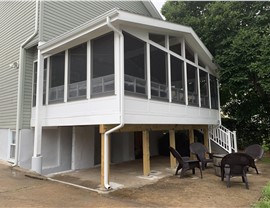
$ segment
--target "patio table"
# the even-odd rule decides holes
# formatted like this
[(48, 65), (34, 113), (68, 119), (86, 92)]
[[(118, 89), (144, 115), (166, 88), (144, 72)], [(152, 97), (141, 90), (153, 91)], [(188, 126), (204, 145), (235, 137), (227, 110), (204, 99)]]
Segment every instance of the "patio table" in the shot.
[(228, 154), (213, 154), (213, 161), (215, 172), (216, 175), (220, 177), (221, 177), (221, 161), (224, 156)]

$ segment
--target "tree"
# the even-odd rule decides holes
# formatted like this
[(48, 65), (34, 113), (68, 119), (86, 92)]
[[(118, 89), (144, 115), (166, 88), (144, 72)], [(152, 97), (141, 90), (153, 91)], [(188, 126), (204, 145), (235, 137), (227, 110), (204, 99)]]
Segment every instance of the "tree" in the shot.
[(167, 1), (162, 8), (161, 12), (168, 21), (191, 26), (208, 48), (215, 58), (215, 62), (219, 65), (221, 104), (222, 111), (232, 119), (234, 119), (240, 141), (240, 146), (245, 146), (250, 143), (262, 143), (265, 139), (270, 143), (270, 46), (270, 2), (242, 2), (219, 2)]

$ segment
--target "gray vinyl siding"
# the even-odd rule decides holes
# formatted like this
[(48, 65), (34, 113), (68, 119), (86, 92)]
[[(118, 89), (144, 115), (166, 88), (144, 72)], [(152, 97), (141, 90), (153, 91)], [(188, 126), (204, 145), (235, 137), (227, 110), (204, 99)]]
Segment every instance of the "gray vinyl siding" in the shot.
[[(0, 128), (9, 128), (16, 129), (17, 105), (17, 101), (18, 79), (19, 69), (13, 69), (8, 66), (15, 61), (19, 61), (20, 45), (33, 33), (35, 25), (35, 11), (36, 1), (0, 1), (0, 90)], [(42, 41), (47, 41), (68, 31), (114, 8), (116, 8), (143, 15), (152, 16), (141, 1), (43, 1), (43, 15), (41, 28), (42, 30)], [(26, 58), (24, 64), (25, 68), (23, 76), (23, 93), (22, 97), (23, 101), (22, 110), (22, 128), (29, 128), (30, 124), (32, 101), (32, 83), (33, 61), (36, 55), (36, 48), (30, 48), (37, 44), (39, 36), (38, 34), (34, 39), (27, 44), (26, 48), (28, 48), (25, 54)]]
[(9, 65), (14, 62), (19, 60), (20, 45), (32, 34), (34, 30), (35, 10), (35, 1), (0, 1), (0, 69), (0, 128), (8, 128), (15, 129), (16, 125), (17, 101), (18, 74), (19, 70), (18, 69), (10, 68)]
[(37, 58), (37, 49), (38, 48), (34, 47), (33, 48), (26, 50), (25, 68), (25, 72), (23, 76), (24, 78), (23, 88), (22, 103), (23, 103), (22, 110), (22, 127), (23, 129), (28, 128), (30, 128), (31, 111), (32, 107), (32, 92), (33, 82), (32, 84), (33, 78), (33, 63)]
[(43, 40), (47, 41), (80, 25), (112, 9), (117, 8), (131, 12), (147, 16), (151, 16), (147, 9), (141, 1), (69, 1), (45, 1), (44, 4), (43, 29)]

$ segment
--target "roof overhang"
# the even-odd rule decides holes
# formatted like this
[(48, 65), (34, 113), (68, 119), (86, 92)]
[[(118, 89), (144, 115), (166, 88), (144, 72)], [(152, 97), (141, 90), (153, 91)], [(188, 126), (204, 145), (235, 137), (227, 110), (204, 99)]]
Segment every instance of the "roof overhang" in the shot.
[(187, 41), (190, 47), (197, 52), (200, 58), (213, 70), (219, 68), (213, 62), (213, 57), (209, 51), (205, 46), (191, 27), (189, 27), (149, 17), (131, 13), (116, 9), (114, 9), (100, 16), (99, 16), (94, 19), (55, 38), (43, 44), (38, 47), (42, 54), (54, 54), (62, 51), (87, 41), (99, 35), (99, 34), (111, 31), (111, 29), (107, 26), (106, 19), (108, 16), (110, 19), (112, 24), (117, 27), (124, 25), (136, 27), (142, 29), (164, 33), (171, 35), (184, 37)]
[(161, 15), (154, 5), (151, 0), (146, 0), (142, 1), (144, 5), (152, 16), (152, 17), (160, 19), (163, 19)]

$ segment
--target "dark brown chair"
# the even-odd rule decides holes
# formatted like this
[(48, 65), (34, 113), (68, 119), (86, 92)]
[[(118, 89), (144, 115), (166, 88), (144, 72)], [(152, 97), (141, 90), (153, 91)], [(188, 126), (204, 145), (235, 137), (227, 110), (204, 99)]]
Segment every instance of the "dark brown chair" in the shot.
[[(247, 154), (251, 156), (254, 160), (254, 162), (256, 162), (257, 161), (261, 159), (263, 157), (264, 151), (262, 147), (263, 146), (261, 146), (257, 144), (254, 144), (249, 146), (243, 151)], [(255, 163), (254, 163), (254, 166), (256, 167), (254, 167), (257, 173), (258, 175), (259, 173), (255, 164)]]
[[(190, 152), (196, 155), (197, 158), (201, 163), (203, 171), (207, 166), (207, 163), (212, 162), (213, 164), (213, 153), (210, 153), (207, 148), (202, 144), (197, 142), (195, 143), (190, 144)], [(208, 158), (207, 159), (206, 154), (208, 154)]]
[(249, 187), (248, 180), (246, 175), (248, 168), (249, 167), (253, 167), (255, 166), (253, 158), (249, 155), (244, 153), (232, 153), (228, 154), (224, 157), (223, 158), (221, 162), (221, 180), (224, 181), (224, 177), (226, 177), (227, 185), (227, 187), (230, 187), (230, 178), (236, 176), (241, 176), (242, 178), (242, 180), (245, 184), (247, 189), (249, 189)]
[(178, 166), (176, 170), (175, 175), (177, 175), (179, 170), (182, 169), (180, 173), (180, 178), (182, 178), (186, 171), (191, 170), (192, 170), (192, 173), (195, 174), (195, 168), (199, 168), (201, 176), (202, 179), (203, 175), (202, 177), (202, 171), (200, 163), (198, 160), (189, 160), (189, 158), (185, 157), (181, 157), (181, 156), (174, 148), (170, 147), (169, 148), (169, 149), (171, 153), (176, 159), (178, 162)]

